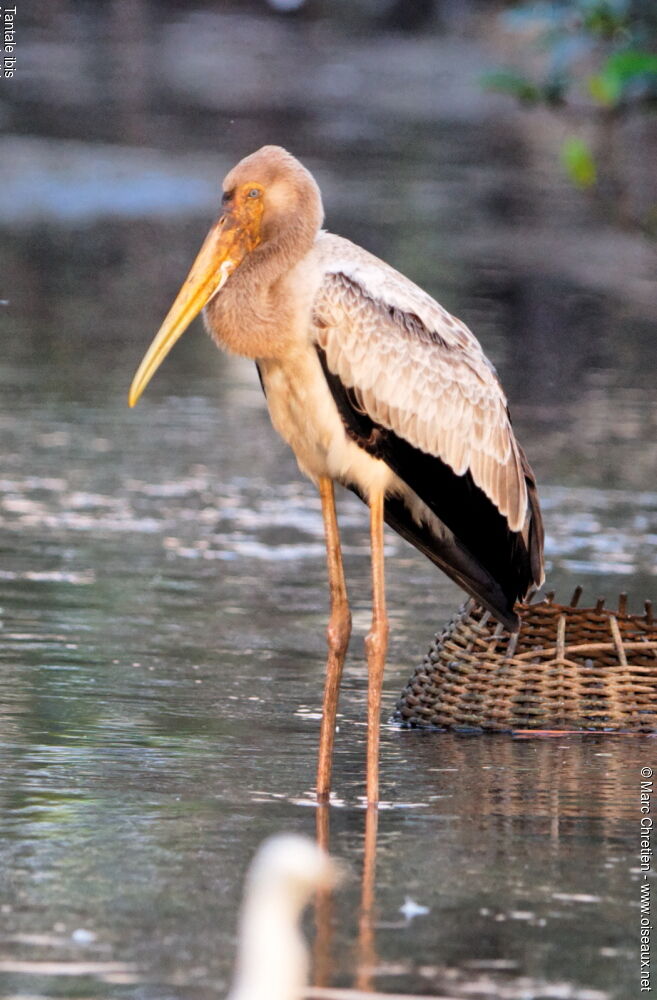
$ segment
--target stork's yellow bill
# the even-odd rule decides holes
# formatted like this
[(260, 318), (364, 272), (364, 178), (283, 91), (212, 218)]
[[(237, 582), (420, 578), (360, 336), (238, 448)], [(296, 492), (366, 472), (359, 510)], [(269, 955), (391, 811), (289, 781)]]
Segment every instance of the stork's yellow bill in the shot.
[[(262, 209), (251, 205), (248, 192), (245, 198), (238, 200), (230, 212), (221, 217), (209, 232), (174, 302), (140, 364), (131, 384), (128, 400), (131, 407), (136, 404), (153, 375), (181, 336), (204, 307), (221, 289), (232, 273), (259, 242), (259, 225)], [(251, 192), (261, 189), (252, 187)]]

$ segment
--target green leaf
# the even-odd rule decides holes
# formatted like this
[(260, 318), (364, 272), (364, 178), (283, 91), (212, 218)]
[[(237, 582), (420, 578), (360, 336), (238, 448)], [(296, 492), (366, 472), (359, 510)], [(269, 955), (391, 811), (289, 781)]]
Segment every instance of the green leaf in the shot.
[(518, 72), (511, 70), (501, 70), (485, 74), (481, 79), (481, 83), (486, 90), (503, 94), (514, 97), (523, 103), (534, 104), (539, 102), (541, 95), (539, 87), (527, 77)]
[(588, 89), (591, 97), (598, 103), (605, 106), (610, 106), (618, 102), (619, 90), (616, 82), (610, 79), (601, 73), (590, 76), (587, 81)]
[(618, 9), (614, 9), (614, 5), (603, 1), (595, 3), (585, 8), (583, 22), (585, 29), (593, 34), (609, 40), (620, 34), (626, 28), (629, 17), (629, 13), (625, 4), (617, 5)]
[(640, 75), (657, 75), (657, 54), (633, 49), (627, 49), (613, 54), (608, 58), (605, 68), (605, 72), (615, 73), (622, 81)]
[(570, 136), (564, 142), (561, 149), (561, 160), (571, 180), (576, 186), (584, 189), (592, 186), (596, 183), (597, 175), (596, 165), (592, 154), (588, 146), (580, 137)]
[(589, 78), (588, 84), (591, 95), (600, 103), (607, 105), (614, 105), (624, 97), (627, 89), (638, 83), (657, 88), (657, 55), (649, 52), (631, 49), (609, 55), (600, 73)]

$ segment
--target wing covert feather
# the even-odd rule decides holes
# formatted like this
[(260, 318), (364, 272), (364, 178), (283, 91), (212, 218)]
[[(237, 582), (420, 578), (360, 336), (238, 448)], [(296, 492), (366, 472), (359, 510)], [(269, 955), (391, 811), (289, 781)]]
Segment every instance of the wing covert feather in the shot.
[[(471, 332), (404, 276), (359, 248), (339, 238), (340, 249), (357, 250), (363, 259), (355, 261), (343, 252), (341, 260), (333, 253), (315, 297), (313, 315), (316, 342), (324, 351), (329, 369), (354, 393), (356, 400), (369, 417), (422, 451), (445, 461), (458, 476), (469, 470), (474, 481), (505, 516), (512, 531), (522, 531), (527, 517), (528, 501), (523, 466), (508, 415), (506, 399), (496, 374)], [(325, 236), (325, 242), (338, 243), (338, 238)]]

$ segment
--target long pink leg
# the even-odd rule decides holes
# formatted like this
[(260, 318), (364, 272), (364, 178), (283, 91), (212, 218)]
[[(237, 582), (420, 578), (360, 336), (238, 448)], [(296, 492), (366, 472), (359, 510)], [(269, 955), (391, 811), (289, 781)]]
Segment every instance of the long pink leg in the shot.
[(372, 570), (372, 622), (370, 631), (365, 641), (367, 654), (368, 676), (367, 763), (367, 803), (372, 804), (378, 802), (379, 794), (378, 784), (380, 716), (381, 696), (389, 630), (385, 599), (383, 520), (384, 504), (384, 492), (377, 492), (370, 495), (370, 531)]
[(324, 477), (319, 480), (319, 487), (324, 523), (330, 594), (330, 617), (327, 631), (328, 653), (321, 726), (317, 781), (317, 796), (319, 801), (327, 801), (330, 793), (334, 735), (340, 684), (344, 662), (351, 632), (351, 618), (345, 581), (335, 503), (333, 483), (331, 479)]

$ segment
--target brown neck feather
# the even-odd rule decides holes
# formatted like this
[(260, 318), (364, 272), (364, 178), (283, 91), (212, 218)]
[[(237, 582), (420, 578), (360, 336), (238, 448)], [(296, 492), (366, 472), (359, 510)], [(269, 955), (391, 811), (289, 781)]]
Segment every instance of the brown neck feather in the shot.
[(280, 356), (286, 348), (286, 332), (293, 327), (294, 297), (283, 293), (283, 277), (311, 250), (322, 220), (321, 201), (318, 206), (303, 204), (293, 213), (288, 213), (281, 224), (271, 227), (272, 235), (251, 252), (228, 280), (221, 292), (210, 302), (204, 311), (204, 319), (207, 330), (219, 346), (230, 352), (255, 359)]

